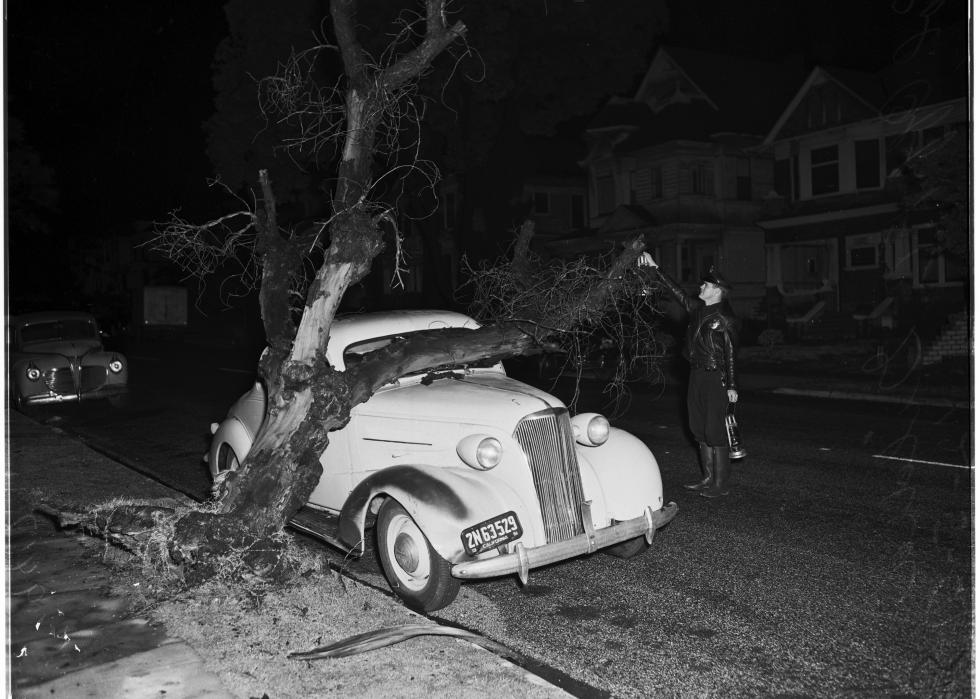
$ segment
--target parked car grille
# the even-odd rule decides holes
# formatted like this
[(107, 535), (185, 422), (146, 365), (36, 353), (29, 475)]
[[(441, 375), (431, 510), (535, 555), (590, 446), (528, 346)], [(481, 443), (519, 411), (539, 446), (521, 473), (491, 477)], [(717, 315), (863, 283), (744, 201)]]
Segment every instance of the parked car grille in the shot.
[(549, 409), (528, 416), (519, 423), (514, 433), (515, 438), (521, 446), (528, 458), (543, 517), (548, 543), (561, 541), (584, 532), (579, 508), (583, 500), (581, 477), (576, 456), (573, 434), (568, 412), (563, 409)]
[(44, 382), (50, 391), (59, 394), (68, 394), (75, 393), (75, 388), (73, 374), (70, 368), (65, 367), (46, 371), (44, 375)]
[(76, 389), (75, 380), (72, 370), (67, 367), (48, 370), (44, 375), (44, 382), (49, 390), (60, 395), (73, 394), (77, 392), (87, 392), (96, 390), (105, 385), (107, 373), (106, 368), (101, 366), (88, 366), (80, 368), (79, 383)]

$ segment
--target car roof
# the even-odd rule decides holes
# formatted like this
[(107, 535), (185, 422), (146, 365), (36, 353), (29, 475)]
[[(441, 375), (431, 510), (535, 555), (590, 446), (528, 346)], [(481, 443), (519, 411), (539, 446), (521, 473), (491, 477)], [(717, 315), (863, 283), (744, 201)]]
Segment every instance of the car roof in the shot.
[(342, 353), (350, 345), (363, 340), (432, 329), (455, 327), (480, 328), (479, 324), (467, 315), (458, 312), (438, 310), (398, 310), (341, 316), (337, 317), (330, 329), (330, 338), (327, 351), (329, 361), (335, 366), (343, 366)]
[(95, 321), (94, 316), (88, 312), (80, 311), (42, 311), (22, 314), (9, 317), (8, 323), (12, 325), (25, 325), (62, 320), (84, 320)]

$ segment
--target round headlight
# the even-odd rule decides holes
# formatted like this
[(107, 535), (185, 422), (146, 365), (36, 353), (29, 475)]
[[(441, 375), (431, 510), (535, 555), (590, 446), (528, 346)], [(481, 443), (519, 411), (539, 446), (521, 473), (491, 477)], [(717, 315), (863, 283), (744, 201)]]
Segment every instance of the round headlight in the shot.
[(592, 444), (597, 446), (605, 443), (608, 439), (610, 426), (608, 420), (604, 417), (598, 415), (589, 420), (586, 432), (589, 440)]
[(123, 364), (121, 360), (117, 358), (113, 358), (108, 365), (109, 369), (114, 373), (118, 373), (122, 371), (123, 367)]
[(502, 457), (502, 447), (499, 441), (495, 438), (491, 437), (487, 437), (478, 444), (476, 451), (476, 459), (480, 466), (485, 469), (491, 469), (498, 465)]
[(577, 443), (586, 446), (600, 446), (608, 440), (610, 432), (610, 425), (606, 418), (596, 413), (580, 413), (571, 419), (573, 434)]
[(503, 453), (502, 446), (498, 439), (485, 435), (478, 434), (469, 436), (461, 440), (457, 446), (457, 452), (461, 459), (470, 467), (480, 470), (490, 470), (500, 463)]
[(26, 375), (28, 379), (33, 382), (39, 380), (41, 376), (41, 371), (35, 366), (32, 364), (26, 369)]

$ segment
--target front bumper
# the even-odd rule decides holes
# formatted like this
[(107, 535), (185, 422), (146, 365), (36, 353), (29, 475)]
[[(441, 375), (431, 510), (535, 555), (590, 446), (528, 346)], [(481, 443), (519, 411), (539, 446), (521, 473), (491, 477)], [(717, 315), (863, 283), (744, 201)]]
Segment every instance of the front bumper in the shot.
[(452, 566), (451, 573), (454, 577), (465, 579), (477, 579), (517, 573), (523, 583), (527, 583), (529, 570), (563, 560), (590, 553), (602, 548), (643, 535), (651, 544), (656, 530), (670, 522), (678, 512), (678, 505), (672, 501), (656, 512), (648, 507), (644, 514), (636, 518), (616, 523), (600, 529), (593, 529), (589, 503), (583, 505), (583, 521), (587, 523), (586, 532), (570, 539), (527, 549), (519, 541), (512, 553), (483, 560), (462, 562)]
[(95, 399), (103, 399), (128, 394), (128, 385), (107, 385), (96, 390), (77, 393), (58, 393), (50, 392), (21, 396), (20, 403), (25, 406), (67, 403)]

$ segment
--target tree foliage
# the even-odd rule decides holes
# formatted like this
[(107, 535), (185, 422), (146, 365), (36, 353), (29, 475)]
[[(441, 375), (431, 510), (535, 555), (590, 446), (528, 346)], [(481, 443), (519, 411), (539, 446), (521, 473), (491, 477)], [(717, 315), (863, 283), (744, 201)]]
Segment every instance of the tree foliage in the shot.
[(971, 194), (969, 145), (966, 134), (961, 130), (953, 130), (940, 139), (928, 144), (909, 154), (903, 168), (905, 180), (904, 208), (908, 211), (933, 210), (936, 214), (939, 243), (944, 250), (964, 259), (969, 258), (971, 242), (970, 213)]

